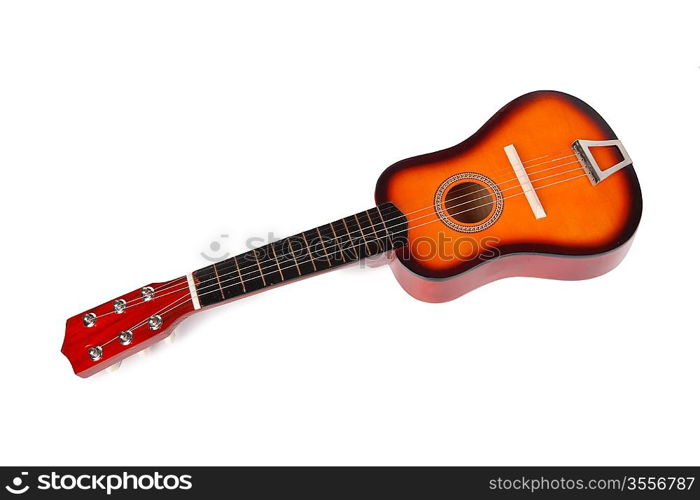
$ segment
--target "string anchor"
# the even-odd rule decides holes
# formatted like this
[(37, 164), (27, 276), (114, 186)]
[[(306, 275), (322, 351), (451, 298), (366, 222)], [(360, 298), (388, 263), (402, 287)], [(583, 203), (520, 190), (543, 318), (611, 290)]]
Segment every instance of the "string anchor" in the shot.
[[(588, 176), (591, 183), (594, 186), (616, 172), (632, 164), (632, 160), (619, 139), (613, 140), (603, 140), (599, 141), (587, 140), (577, 140), (572, 143), (572, 147), (579, 162)], [(603, 171), (590, 150), (593, 147), (616, 147), (622, 157), (621, 161)]]

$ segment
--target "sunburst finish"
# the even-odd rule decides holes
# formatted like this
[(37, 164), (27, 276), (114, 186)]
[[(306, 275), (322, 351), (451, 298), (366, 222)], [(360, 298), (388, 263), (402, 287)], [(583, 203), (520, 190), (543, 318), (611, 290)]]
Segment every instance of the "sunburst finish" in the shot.
[[(642, 199), (638, 181), (632, 165), (623, 169), (596, 185), (592, 185), (570, 147), (576, 139), (599, 140), (617, 139), (612, 130), (596, 111), (579, 99), (561, 92), (541, 91), (524, 95), (505, 106), (470, 138), (451, 148), (401, 161), (388, 168), (379, 179), (376, 189), (377, 203), (392, 202), (408, 217), (408, 245), (396, 253), (396, 259), (416, 276), (428, 279), (449, 279), (476, 267), (505, 256), (524, 253), (554, 256), (596, 256), (623, 247), (632, 237), (641, 217)], [(483, 175), (498, 185), (504, 200), (502, 211), (495, 222), (480, 230), (467, 235), (436, 216), (442, 207), (435, 205), (435, 195), (445, 180), (466, 173)], [(534, 188), (546, 212), (546, 217), (536, 220), (503, 150), (509, 143), (514, 145), (527, 169)], [(595, 155), (601, 164), (615, 164), (619, 158), (615, 149), (602, 149)], [(432, 242), (432, 252), (424, 242)]]

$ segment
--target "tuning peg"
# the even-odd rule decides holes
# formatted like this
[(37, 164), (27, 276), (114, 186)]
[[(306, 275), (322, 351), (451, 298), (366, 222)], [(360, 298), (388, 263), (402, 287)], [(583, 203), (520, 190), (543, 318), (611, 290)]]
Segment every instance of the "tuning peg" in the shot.
[(112, 373), (116, 372), (121, 366), (121, 361), (118, 362), (113, 364), (109, 366), (106, 370), (107, 372)]
[(365, 265), (370, 268), (377, 268), (388, 264), (389, 260), (386, 253), (377, 255), (371, 256), (367, 258), (363, 261)]
[(147, 357), (151, 348), (149, 347), (139, 351), (138, 354), (141, 357)]
[(169, 336), (164, 339), (166, 343), (171, 344), (175, 341), (175, 333), (171, 333)]

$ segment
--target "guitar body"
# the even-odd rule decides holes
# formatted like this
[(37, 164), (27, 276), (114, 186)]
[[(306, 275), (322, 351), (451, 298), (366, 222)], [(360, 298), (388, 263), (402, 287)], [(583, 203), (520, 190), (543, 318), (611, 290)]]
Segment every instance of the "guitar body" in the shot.
[[(378, 204), (390, 202), (405, 214), (416, 212), (417, 217), (408, 216), (408, 244), (394, 252), (390, 259), (390, 265), (399, 282), (408, 293), (422, 301), (441, 302), (451, 300), (486, 283), (506, 277), (521, 276), (576, 280), (598, 276), (614, 268), (628, 251), (642, 213), (642, 196), (637, 178), (631, 164), (593, 186), (588, 176), (581, 174), (581, 165), (570, 147), (575, 140), (607, 141), (617, 139), (611, 128), (596, 111), (579, 99), (560, 92), (540, 91), (524, 95), (507, 104), (476, 133), (462, 143), (444, 150), (403, 160), (386, 169), (377, 183), (375, 197)], [(511, 144), (516, 148), (546, 216), (536, 219), (526, 197), (517, 195), (523, 193), (503, 147)], [(622, 159), (618, 148), (601, 147), (594, 153), (599, 166), (616, 164)], [(420, 219), (421, 209), (431, 204), (442, 220), (436, 223)], [(472, 209), (459, 206), (449, 211), (450, 191), (453, 198), (473, 199)]]
[(617, 265), (628, 251), (641, 216), (642, 200), (638, 181), (626, 150), (600, 115), (581, 100), (560, 92), (542, 91), (524, 95), (505, 106), (470, 138), (452, 148), (400, 161), (386, 170), (377, 182), (375, 207), (268, 244), (164, 282), (148, 284), (68, 318), (62, 351), (70, 361), (76, 374), (85, 378), (167, 337), (179, 322), (200, 311), (377, 255), (389, 254), (390, 265), (402, 286), (415, 298), (431, 302), (446, 302), (490, 281), (511, 276), (529, 276), (562, 279), (585, 279), (605, 273)]

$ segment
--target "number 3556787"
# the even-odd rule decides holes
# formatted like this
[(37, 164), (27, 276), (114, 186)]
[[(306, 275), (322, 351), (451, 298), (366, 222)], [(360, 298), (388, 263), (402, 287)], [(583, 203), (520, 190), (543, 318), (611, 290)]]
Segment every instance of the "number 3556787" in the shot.
[(651, 476), (649, 477), (627, 477), (627, 490), (637, 490), (642, 491), (646, 490), (650, 491), (657, 490), (674, 490), (679, 491), (690, 490), (694, 484), (695, 477), (680, 477), (666, 476), (656, 477)]

